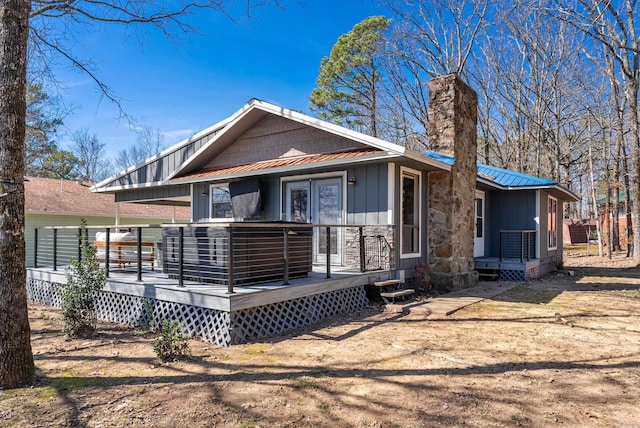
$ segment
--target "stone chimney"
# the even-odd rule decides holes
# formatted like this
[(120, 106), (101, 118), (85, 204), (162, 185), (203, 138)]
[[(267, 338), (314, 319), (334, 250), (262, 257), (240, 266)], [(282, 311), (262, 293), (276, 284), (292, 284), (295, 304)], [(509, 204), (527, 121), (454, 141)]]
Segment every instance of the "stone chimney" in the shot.
[(429, 93), (429, 121), (428, 138), (431, 149), (455, 157), (451, 172), (430, 172), (428, 178), (428, 196), (429, 200), (428, 221), (428, 261), (431, 270), (430, 279), (434, 286), (456, 290), (477, 285), (478, 275), (474, 268), (474, 258), (475, 189), (477, 176), (477, 147), (476, 137), (477, 115), (477, 94), (454, 73), (434, 79), (428, 83)]

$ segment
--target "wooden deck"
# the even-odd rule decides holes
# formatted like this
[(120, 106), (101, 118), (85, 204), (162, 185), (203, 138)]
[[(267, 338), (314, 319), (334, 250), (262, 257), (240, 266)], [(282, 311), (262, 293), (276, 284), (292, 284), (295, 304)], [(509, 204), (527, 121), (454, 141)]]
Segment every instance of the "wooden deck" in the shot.
[(501, 260), (497, 257), (480, 257), (474, 259), (474, 268), (480, 272), (494, 272), (498, 277), (496, 279), (511, 281), (523, 281), (527, 279), (533, 278), (538, 276), (540, 264), (540, 259), (523, 260), (522, 263), (519, 258), (504, 258)]
[[(128, 268), (118, 271), (111, 270), (104, 291), (171, 302), (228, 312), (263, 306), (332, 291), (366, 285), (373, 282), (390, 279), (388, 271), (361, 272), (348, 269), (332, 268), (331, 278), (327, 278), (322, 266), (312, 271), (307, 277), (291, 279), (289, 285), (284, 285), (282, 281), (277, 281), (260, 284), (234, 287), (234, 293), (229, 294), (226, 286), (192, 281), (184, 281), (184, 286), (180, 287), (177, 280), (168, 278), (167, 274), (145, 270), (141, 281), (137, 281), (136, 269)], [(66, 283), (66, 277), (63, 269), (53, 270), (49, 268), (29, 268), (27, 274), (30, 279), (42, 280), (52, 283)]]

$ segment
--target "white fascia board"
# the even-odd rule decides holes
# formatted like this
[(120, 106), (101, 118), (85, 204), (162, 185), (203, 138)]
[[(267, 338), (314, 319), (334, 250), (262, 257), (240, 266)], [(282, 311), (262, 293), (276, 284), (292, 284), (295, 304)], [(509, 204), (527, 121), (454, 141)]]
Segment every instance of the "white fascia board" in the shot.
[(229, 120), (225, 129), (217, 135), (197, 152), (174, 172), (168, 178), (173, 178), (195, 161), (204, 152), (234, 128), (238, 124), (253, 110), (257, 109), (270, 114), (291, 120), (365, 145), (397, 155), (404, 156), (440, 169), (450, 170), (450, 166), (444, 163), (436, 161), (409, 150), (399, 145), (395, 144), (355, 131), (297, 112), (256, 99), (252, 99), (243, 107), (234, 114)]
[[(217, 131), (225, 127), (229, 121), (229, 117), (179, 142), (155, 155), (140, 162), (100, 182), (89, 188), (90, 192), (101, 192), (105, 190), (99, 189), (107, 183), (113, 181), (134, 171), (180, 149), (186, 145), (205, 136)], [(112, 190), (116, 188), (108, 188)]]
[(94, 189), (89, 189), (93, 192), (100, 193), (110, 193), (118, 191), (144, 188), (161, 186), (171, 184), (167, 181), (158, 181), (156, 182), (151, 182), (139, 184), (135, 184), (118, 186), (108, 187), (92, 190)]
[(503, 186), (496, 183), (492, 181), (478, 176), (477, 182), (482, 183), (488, 186), (499, 190), (508, 191), (536, 190), (554, 190), (567, 196), (569, 200), (574, 202), (579, 200), (579, 198), (576, 194), (562, 186), (556, 184), (552, 185), (536, 186), (518, 186), (514, 187), (508, 186)]
[(188, 159), (171, 173), (166, 177), (167, 182), (184, 170), (191, 164), (197, 160), (201, 154), (205, 152), (214, 144), (224, 136), (240, 122), (251, 111), (255, 108), (256, 99), (252, 99), (226, 120), (224, 129), (203, 146)]
[(279, 107), (275, 105), (254, 99), (255, 106), (267, 112), (286, 118), (293, 120), (299, 123), (313, 127), (378, 149), (414, 160), (441, 170), (450, 171), (451, 167), (449, 164), (430, 158), (408, 149), (402, 146), (374, 137), (328, 122), (297, 112)]

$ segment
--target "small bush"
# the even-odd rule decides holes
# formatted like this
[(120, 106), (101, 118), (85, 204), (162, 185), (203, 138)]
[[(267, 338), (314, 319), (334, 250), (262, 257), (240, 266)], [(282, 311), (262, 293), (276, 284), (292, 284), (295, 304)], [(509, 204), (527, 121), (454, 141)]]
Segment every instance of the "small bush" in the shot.
[(66, 274), (67, 278), (67, 283), (62, 292), (62, 315), (64, 323), (64, 330), (72, 337), (90, 337), (95, 333), (96, 325), (96, 300), (99, 293), (104, 287), (106, 280), (106, 272), (100, 269), (95, 254), (95, 248), (88, 242), (86, 230), (86, 221), (82, 218), (81, 241), (81, 251), (82, 257), (80, 261), (72, 260)]
[(184, 332), (180, 324), (176, 321), (163, 320), (161, 325), (160, 334), (153, 347), (154, 350), (158, 359), (163, 362), (176, 359), (190, 355), (190, 350), (188, 342), (189, 337)]

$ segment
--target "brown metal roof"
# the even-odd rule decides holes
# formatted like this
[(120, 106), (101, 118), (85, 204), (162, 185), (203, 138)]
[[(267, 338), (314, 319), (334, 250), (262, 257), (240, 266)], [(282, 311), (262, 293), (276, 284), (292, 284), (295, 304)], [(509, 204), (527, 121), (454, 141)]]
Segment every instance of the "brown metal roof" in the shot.
[[(113, 194), (89, 192), (89, 189), (94, 183), (79, 183), (74, 181), (34, 177), (29, 177), (25, 183), (25, 213), (30, 214), (40, 214), (44, 213), (95, 216), (115, 216), (116, 208)], [(166, 206), (131, 203), (119, 203), (119, 215), (123, 217), (172, 218), (172, 207)], [(187, 220), (190, 216), (189, 208), (181, 207), (176, 207), (176, 217)]]
[(382, 153), (382, 151), (374, 148), (368, 148), (349, 151), (332, 153), (307, 155), (291, 157), (262, 161), (243, 165), (213, 168), (206, 168), (199, 171), (182, 175), (174, 178), (173, 180), (180, 180), (204, 178), (211, 178), (221, 176), (234, 174), (255, 172), (268, 169), (298, 166), (337, 160), (349, 159), (371, 155), (377, 153)]

